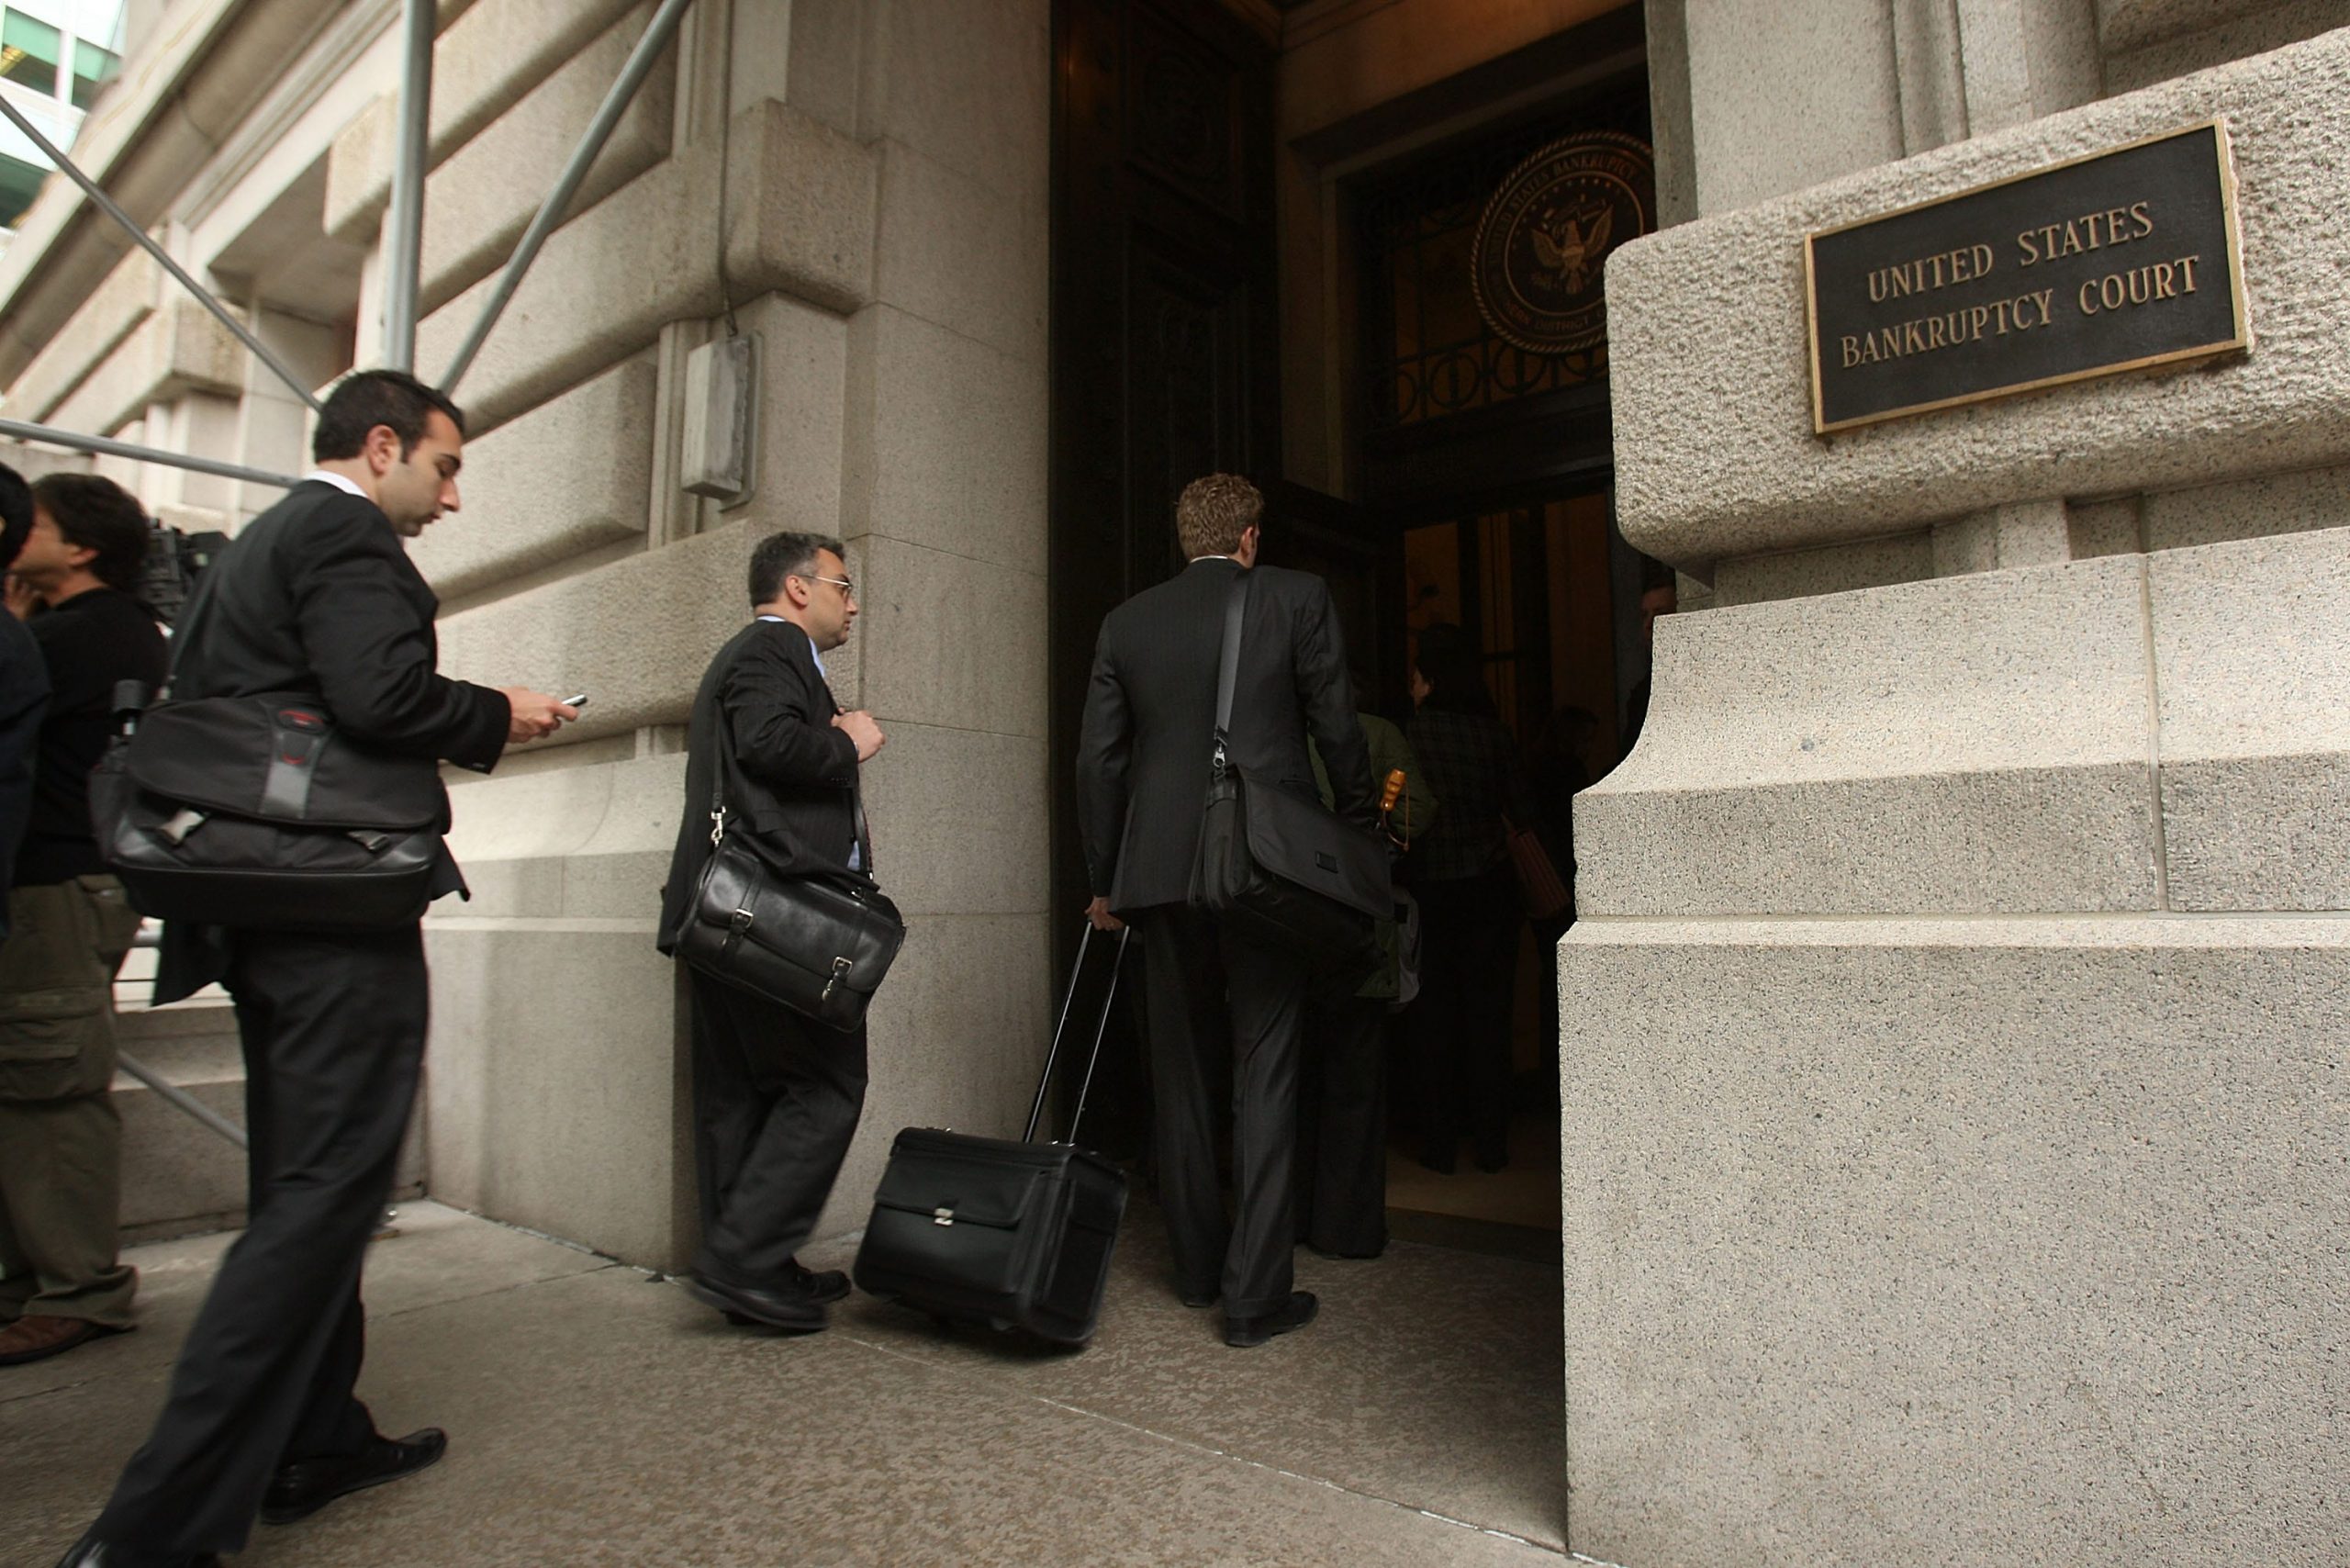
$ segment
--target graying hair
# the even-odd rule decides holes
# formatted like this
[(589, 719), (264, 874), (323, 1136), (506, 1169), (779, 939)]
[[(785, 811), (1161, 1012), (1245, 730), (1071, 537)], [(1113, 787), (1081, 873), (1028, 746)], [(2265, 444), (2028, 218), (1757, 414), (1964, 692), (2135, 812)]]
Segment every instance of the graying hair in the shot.
[(820, 552), (829, 551), (845, 561), (845, 544), (838, 538), (807, 532), (784, 532), (768, 536), (755, 548), (748, 569), (748, 591), (752, 607), (770, 602), (780, 595), (784, 578), (789, 576), (813, 577)]

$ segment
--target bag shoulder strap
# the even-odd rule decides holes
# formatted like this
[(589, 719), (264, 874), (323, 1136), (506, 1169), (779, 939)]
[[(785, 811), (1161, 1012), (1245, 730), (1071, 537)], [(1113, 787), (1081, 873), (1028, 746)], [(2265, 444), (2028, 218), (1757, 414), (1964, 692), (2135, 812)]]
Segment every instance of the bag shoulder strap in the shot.
[(1252, 586), (1253, 571), (1245, 568), (1236, 577), (1227, 599), (1218, 672), (1218, 694), (1214, 730), (1214, 743), (1212, 763), (1215, 778), (1222, 778), (1226, 771), (1230, 723), (1237, 686), (1238, 656), (1242, 642), (1246, 610)]

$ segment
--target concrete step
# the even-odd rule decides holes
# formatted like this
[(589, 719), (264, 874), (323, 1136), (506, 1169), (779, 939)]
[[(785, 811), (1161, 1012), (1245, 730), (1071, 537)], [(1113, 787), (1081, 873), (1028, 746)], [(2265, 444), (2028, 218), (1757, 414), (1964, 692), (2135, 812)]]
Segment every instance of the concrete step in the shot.
[[(241, 1226), (247, 1207), (245, 1150), (128, 1073), (117, 1072), (111, 1092), (123, 1126), (120, 1224), (125, 1245)], [(150, 988), (143, 979), (133, 984), (118, 981), (118, 1038), (121, 1048), (166, 1081), (241, 1127), (245, 1123), (245, 1071), (232, 1002), (217, 986), (162, 1009), (144, 1005)], [(422, 1193), (422, 1117), (414, 1118), (388, 1200), (412, 1197)], [(125, 968), (145, 957), (151, 975), (151, 951), (134, 950)]]
[[(245, 1151), (127, 1073), (118, 1072), (111, 1093), (123, 1126), (121, 1225), (125, 1244), (241, 1226), (246, 1204)], [(136, 1005), (118, 1012), (118, 1036), (121, 1048), (175, 1087), (241, 1126), (244, 1117), (244, 1070), (231, 1004), (222, 998), (196, 998), (159, 1010)]]

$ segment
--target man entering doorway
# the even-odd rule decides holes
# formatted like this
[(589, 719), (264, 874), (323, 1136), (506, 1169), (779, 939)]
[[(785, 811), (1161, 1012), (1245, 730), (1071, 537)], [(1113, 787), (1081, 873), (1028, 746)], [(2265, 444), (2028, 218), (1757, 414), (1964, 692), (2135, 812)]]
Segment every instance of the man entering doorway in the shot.
[[(1327, 585), (1309, 574), (1257, 566), (1263, 500), (1246, 478), (1214, 474), (1187, 485), (1177, 504), (1177, 528), (1187, 567), (1111, 612), (1099, 633), (1078, 750), (1078, 812), (1092, 895), (1087, 914), (1103, 931), (1131, 919), (1143, 942), (1159, 1182), (1181, 1299), (1196, 1307), (1224, 1300), (1226, 1344), (1249, 1348), (1311, 1322), (1318, 1307), (1313, 1294), (1293, 1290), (1293, 1163), (1298, 1064), (1307, 976), (1299, 959), (1240, 940), (1188, 901), (1210, 776), (1225, 612), (1236, 581), (1252, 572), (1226, 753), (1249, 785), (1317, 796), (1308, 735), (1325, 762), (1338, 812), (1369, 833), (1377, 820), (1367, 745), (1355, 715), (1341, 629)], [(1238, 1213), (1227, 1225), (1215, 1169), (1215, 1082), (1233, 1082), (1233, 1144)], [(1227, 1022), (1232, 1058), (1228, 1080), (1208, 1053), (1221, 1048)]]

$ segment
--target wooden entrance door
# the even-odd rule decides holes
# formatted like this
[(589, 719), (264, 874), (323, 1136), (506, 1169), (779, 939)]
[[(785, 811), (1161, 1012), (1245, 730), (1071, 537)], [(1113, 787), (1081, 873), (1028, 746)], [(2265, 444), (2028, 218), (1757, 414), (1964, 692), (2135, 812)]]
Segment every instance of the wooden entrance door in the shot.
[(1075, 749), (1095, 633), (1110, 609), (1180, 568), (1172, 511), (1181, 486), (1207, 472), (1237, 472), (1266, 485), (1280, 472), (1275, 253), (1272, 189), (1272, 49), (1215, 0), (1061, 0), (1056, 8), (1056, 129), (1053, 247), (1049, 655), (1054, 908), (1073, 917), (1087, 898), (1070, 794)]
[[(1050, 879), (1056, 970), (1065, 980), (1077, 915), (1089, 897), (1073, 801), (1074, 760), (1091, 655), (1102, 620), (1115, 605), (1181, 567), (1172, 526), (1176, 497), (1190, 479), (1219, 470), (1251, 476), (1261, 487), (1279, 473), (1278, 332), (1272, 191), (1272, 49), (1215, 0), (1056, 0), (1048, 613)], [(1147, 1099), (1129, 1014), (1115, 1020), (1086, 1127), (1090, 1146), (1137, 1153), (1146, 1141)]]

